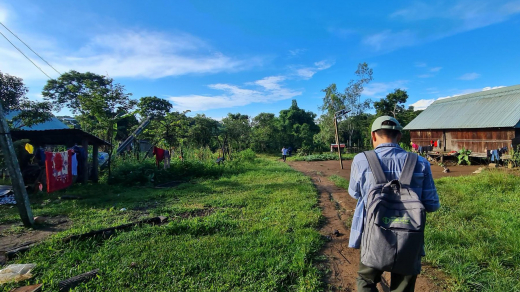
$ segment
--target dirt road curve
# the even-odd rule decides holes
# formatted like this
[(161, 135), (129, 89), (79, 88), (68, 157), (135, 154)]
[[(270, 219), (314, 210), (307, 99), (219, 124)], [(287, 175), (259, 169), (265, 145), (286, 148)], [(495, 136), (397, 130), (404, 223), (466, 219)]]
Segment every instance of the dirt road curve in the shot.
[[(319, 161), (317, 162), (286, 162), (293, 168), (310, 177), (317, 188), (320, 195), (320, 204), (326, 221), (320, 230), (321, 234), (330, 238), (323, 249), (323, 253), (327, 258), (326, 266), (329, 271), (326, 281), (330, 291), (356, 291), (356, 281), (359, 258), (359, 250), (348, 248), (348, 242), (351, 219), (357, 202), (350, 197), (346, 191), (334, 185), (327, 177), (335, 174), (349, 179), (351, 161), (344, 161), (344, 170), (339, 169), (339, 161)], [(445, 291), (445, 277), (441, 272), (423, 265), (423, 272), (418, 278), (415, 291)], [(389, 291), (389, 275), (385, 273), (384, 279), (379, 287), (379, 291)], [(450, 175), (459, 175), (474, 171), (479, 167), (473, 167), (463, 171), (453, 171)], [(434, 177), (441, 174), (446, 175), (441, 171), (435, 171), (431, 166)], [(339, 230), (339, 237), (334, 234), (335, 230)], [(435, 278), (435, 282), (430, 279)]]

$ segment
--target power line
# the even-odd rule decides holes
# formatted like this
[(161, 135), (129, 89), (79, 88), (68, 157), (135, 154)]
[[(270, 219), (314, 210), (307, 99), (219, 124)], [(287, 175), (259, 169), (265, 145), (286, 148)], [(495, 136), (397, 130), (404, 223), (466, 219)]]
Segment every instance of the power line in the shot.
[(58, 71), (49, 63), (42, 57), (30, 47), (21, 39), (14, 33), (1, 22), (0, 23), (5, 29), (6, 29), (19, 40), (28, 48), (42, 60), (48, 65), (55, 71), (60, 75), (62, 74)]
[(0, 33), (13, 47), (14, 47), (26, 58), (36, 67), (45, 75), (50, 79), (53, 79), (47, 74), (38, 66), (28, 57), (17, 47), (1, 32)]

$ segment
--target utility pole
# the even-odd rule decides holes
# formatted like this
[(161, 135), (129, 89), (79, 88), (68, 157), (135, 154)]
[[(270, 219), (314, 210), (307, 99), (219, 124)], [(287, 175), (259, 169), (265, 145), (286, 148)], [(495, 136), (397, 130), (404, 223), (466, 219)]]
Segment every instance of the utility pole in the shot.
[(0, 144), (4, 157), (5, 162), (8, 169), (12, 185), (17, 206), (24, 226), (29, 228), (34, 226), (34, 220), (27, 193), (14, 147), (10, 134), (8, 125), (4, 115), (2, 105), (0, 105)]
[(344, 169), (342, 161), (340, 144), (339, 141), (338, 127), (337, 118), (338, 116), (342, 116), (351, 111), (344, 110), (340, 110), (334, 114), (335, 135), (336, 140), (336, 144), (338, 148), (338, 152), (341, 169)]
[(342, 161), (340, 146), (339, 141), (338, 129), (337, 120), (336, 114), (335, 113), (334, 118), (335, 132), (336, 144), (338, 148), (338, 152), (339, 158), (341, 169), (344, 169)]

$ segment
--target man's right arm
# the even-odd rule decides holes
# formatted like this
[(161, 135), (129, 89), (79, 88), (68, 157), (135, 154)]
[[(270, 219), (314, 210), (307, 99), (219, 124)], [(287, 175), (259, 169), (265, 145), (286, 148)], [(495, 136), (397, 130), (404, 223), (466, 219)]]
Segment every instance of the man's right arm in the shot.
[(359, 158), (357, 155), (353, 160), (351, 167), (350, 179), (348, 191), (349, 195), (355, 199), (359, 199), (361, 195), (360, 190), (360, 176), (358, 162), (359, 162)]

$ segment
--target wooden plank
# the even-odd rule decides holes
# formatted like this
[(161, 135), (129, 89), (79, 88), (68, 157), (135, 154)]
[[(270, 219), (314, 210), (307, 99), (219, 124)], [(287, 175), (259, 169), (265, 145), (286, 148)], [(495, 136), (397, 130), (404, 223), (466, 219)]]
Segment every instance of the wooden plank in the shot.
[(34, 220), (32, 211), (27, 193), (14, 147), (10, 134), (8, 125), (1, 104), (0, 107), (0, 144), (4, 158), (5, 164), (9, 172), (12, 184), (17, 207), (24, 226), (29, 228), (34, 226)]

